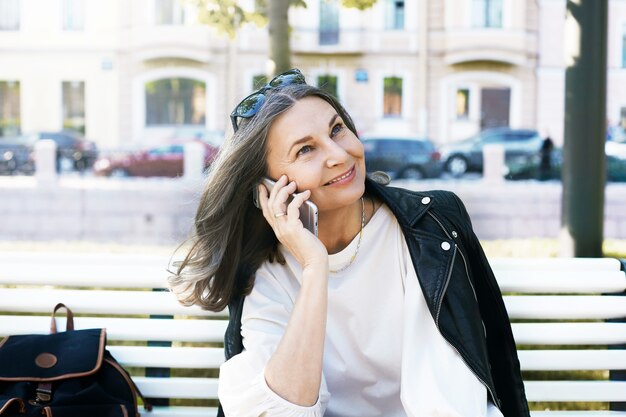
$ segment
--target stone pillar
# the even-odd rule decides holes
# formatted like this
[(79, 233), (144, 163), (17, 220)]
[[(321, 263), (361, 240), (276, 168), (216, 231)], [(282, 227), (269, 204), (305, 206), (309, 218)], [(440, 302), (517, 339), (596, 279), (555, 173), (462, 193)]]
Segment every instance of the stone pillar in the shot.
[(205, 149), (204, 145), (198, 142), (189, 142), (184, 145), (184, 172), (183, 177), (188, 180), (198, 180), (202, 178), (204, 170)]
[(56, 166), (57, 160), (56, 155), (57, 145), (53, 140), (46, 139), (36, 141), (34, 146), (35, 152), (35, 162), (36, 160), (35, 176), (38, 182), (43, 183), (50, 183), (56, 181), (57, 177), (57, 171)]
[(488, 144), (483, 147), (483, 180), (491, 182), (503, 182), (506, 174), (505, 155), (504, 146), (497, 144)]

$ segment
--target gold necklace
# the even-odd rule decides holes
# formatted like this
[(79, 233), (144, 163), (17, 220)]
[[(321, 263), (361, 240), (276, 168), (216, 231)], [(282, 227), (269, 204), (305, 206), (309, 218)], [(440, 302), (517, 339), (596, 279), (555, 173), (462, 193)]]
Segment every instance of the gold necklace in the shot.
[(362, 208), (361, 223), (360, 231), (356, 249), (350, 260), (348, 264), (336, 270), (330, 270), (331, 273), (337, 273), (342, 271), (348, 268), (355, 260), (357, 256), (360, 246), (362, 239), (363, 231), (365, 223), (365, 214), (364, 199), (362, 196), (360, 199)]

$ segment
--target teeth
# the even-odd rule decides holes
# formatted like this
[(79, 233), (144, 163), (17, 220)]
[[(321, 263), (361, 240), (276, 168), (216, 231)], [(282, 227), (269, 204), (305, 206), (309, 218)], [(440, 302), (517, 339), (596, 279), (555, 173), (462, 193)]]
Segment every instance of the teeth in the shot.
[(331, 184), (342, 180), (350, 176), (352, 170), (351, 170), (342, 176), (338, 178), (334, 179), (330, 181), (329, 180), (329, 184)]

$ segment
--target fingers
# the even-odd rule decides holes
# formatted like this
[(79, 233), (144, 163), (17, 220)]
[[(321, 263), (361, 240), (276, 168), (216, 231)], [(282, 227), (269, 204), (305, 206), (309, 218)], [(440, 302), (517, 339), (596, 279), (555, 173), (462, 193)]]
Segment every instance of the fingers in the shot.
[[(287, 178), (284, 174), (278, 180), (270, 192), (264, 185), (259, 185), (258, 194), (261, 207), (265, 218), (277, 235), (281, 235), (289, 230), (294, 231), (302, 227), (299, 210), (302, 205), (311, 195), (311, 191), (307, 190), (298, 194), (294, 194), (297, 188), (294, 181), (287, 183)], [(294, 199), (289, 201), (292, 194)]]
[(311, 190), (306, 190), (298, 194), (294, 194), (294, 198), (292, 202), (288, 205), (287, 209), (287, 213), (290, 219), (299, 220), (300, 215), (299, 210), (303, 203), (309, 198), (311, 194)]

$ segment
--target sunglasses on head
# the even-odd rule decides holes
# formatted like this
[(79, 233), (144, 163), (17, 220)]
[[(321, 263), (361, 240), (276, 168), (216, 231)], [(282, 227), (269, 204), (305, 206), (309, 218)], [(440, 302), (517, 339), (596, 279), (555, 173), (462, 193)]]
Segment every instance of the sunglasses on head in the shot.
[(234, 131), (235, 133), (238, 129), (238, 118), (251, 118), (257, 113), (265, 101), (265, 93), (269, 90), (295, 84), (306, 84), (305, 78), (299, 69), (292, 69), (276, 76), (267, 84), (243, 99), (234, 109), (230, 116)]

